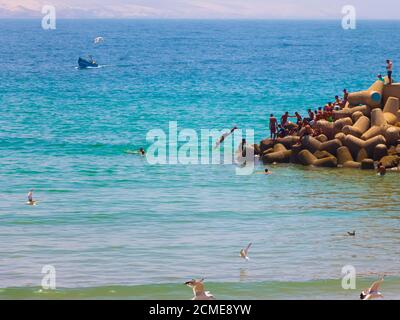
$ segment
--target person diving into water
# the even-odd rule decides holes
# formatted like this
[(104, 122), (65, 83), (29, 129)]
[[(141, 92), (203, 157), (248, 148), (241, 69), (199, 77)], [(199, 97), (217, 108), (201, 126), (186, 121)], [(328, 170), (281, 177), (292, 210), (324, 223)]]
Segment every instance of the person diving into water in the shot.
[(229, 136), (236, 130), (239, 128), (236, 126), (234, 127), (229, 131), (231, 132), (224, 133), (219, 139), (216, 143), (215, 147), (214, 148), (220, 147), (218, 146)]

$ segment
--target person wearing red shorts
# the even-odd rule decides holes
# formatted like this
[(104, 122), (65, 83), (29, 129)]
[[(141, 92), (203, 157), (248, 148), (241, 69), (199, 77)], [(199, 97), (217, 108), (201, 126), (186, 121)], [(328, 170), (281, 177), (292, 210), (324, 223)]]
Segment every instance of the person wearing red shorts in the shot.
[(270, 117), (269, 121), (270, 135), (271, 139), (274, 139), (274, 141), (277, 137), (277, 128), (278, 122), (276, 118), (275, 118), (273, 114), (271, 114)]

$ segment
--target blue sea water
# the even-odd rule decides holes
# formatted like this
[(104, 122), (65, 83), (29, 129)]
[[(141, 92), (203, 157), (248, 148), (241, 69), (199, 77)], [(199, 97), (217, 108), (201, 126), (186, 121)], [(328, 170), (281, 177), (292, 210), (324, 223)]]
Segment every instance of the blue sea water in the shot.
[[(57, 272), (57, 287), (69, 297), (99, 298), (116, 293), (125, 298), (190, 298), (191, 292), (181, 284), (188, 279), (204, 277), (212, 286), (214, 295), (226, 298), (302, 298), (305, 288), (312, 289), (309, 297), (350, 298), (358, 295), (341, 289), (341, 270), (344, 265), (354, 265), (361, 276), (388, 273), (394, 277), (389, 287), (398, 284), (400, 214), (399, 176), (395, 172), (379, 179), (374, 173), (339, 169), (313, 169), (290, 165), (273, 166), (273, 175), (237, 176), (232, 165), (149, 165), (146, 158), (124, 152), (150, 146), (145, 136), (150, 129), (168, 130), (169, 121), (177, 121), (179, 128), (202, 129), (225, 129), (234, 125), (255, 131), (256, 141), (268, 136), (267, 121), (270, 113), (294, 112), (322, 106), (345, 88), (354, 91), (366, 88), (375, 80), (375, 74), (385, 72), (385, 59), (392, 58), (395, 63), (395, 76), (400, 48), (400, 22), (360, 21), (356, 30), (343, 30), (339, 21), (263, 21), (59, 20), (56, 30), (42, 30), (39, 20), (0, 20), (0, 289), (0, 297), (36, 298), (44, 265), (53, 265)], [(76, 69), (78, 56), (92, 54), (102, 67), (83, 71)], [(246, 263), (239, 258), (239, 250), (249, 242), (253, 242), (250, 261)], [(26, 195), (32, 187), (39, 203), (36, 207), (26, 206)], [(93, 45), (95, 36), (104, 36), (104, 44)], [(355, 239), (344, 235), (350, 230), (358, 230)], [(399, 298), (394, 288), (388, 298)]]

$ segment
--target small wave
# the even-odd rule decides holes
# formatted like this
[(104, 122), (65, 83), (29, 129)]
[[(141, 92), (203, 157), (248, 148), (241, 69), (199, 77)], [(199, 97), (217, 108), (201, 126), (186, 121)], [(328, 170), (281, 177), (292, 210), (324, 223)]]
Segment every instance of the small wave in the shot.
[(99, 65), (96, 67), (92, 67), (90, 66), (85, 68), (81, 68), (76, 66), (74, 68), (77, 70), (94, 69), (100, 69), (102, 68), (112, 66), (110, 65)]
[[(249, 300), (272, 299), (323, 299), (358, 300), (358, 291), (350, 290), (343, 290), (340, 285), (340, 280), (322, 279), (321, 280), (301, 282), (206, 282), (206, 290), (210, 290), (217, 299), (234, 299)], [(71, 288), (62, 288), (55, 290), (43, 290), (38, 287), (28, 287), (8, 288), (0, 289), (0, 299), (113, 299), (133, 299), (188, 300), (192, 298), (192, 293), (190, 289), (182, 285), (183, 279), (177, 279), (175, 283), (171, 283), (140, 285), (114, 285), (93, 287)], [(397, 289), (400, 281), (399, 277), (386, 277), (385, 282), (384, 293), (386, 299), (398, 299), (399, 295)], [(358, 278), (357, 285), (361, 287), (366, 287), (376, 278)]]

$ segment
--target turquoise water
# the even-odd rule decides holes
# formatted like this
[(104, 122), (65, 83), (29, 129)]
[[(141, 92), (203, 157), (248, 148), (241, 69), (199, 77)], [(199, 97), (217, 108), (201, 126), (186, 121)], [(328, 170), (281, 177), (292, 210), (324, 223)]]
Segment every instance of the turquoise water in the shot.
[[(357, 30), (341, 30), (340, 22), (188, 21), (59, 21), (55, 31), (42, 31), (39, 21), (2, 21), (0, 25), (0, 87), (0, 280), (0, 298), (64, 297), (100, 298), (117, 296), (121, 298), (190, 298), (192, 291), (181, 284), (188, 279), (205, 277), (215, 297), (236, 299), (249, 298), (300, 298), (305, 286), (311, 290), (308, 298), (357, 298), (358, 292), (340, 289), (342, 266), (353, 264), (366, 285), (378, 273), (391, 274), (384, 286), (389, 298), (397, 298), (400, 231), (398, 175), (391, 173), (381, 179), (373, 173), (339, 169), (315, 169), (283, 165), (272, 167), (273, 175), (236, 176), (233, 165), (149, 165), (144, 157), (128, 154), (124, 151), (149, 146), (145, 135), (150, 129), (167, 129), (169, 121), (177, 121), (180, 128), (203, 129), (240, 127), (254, 130), (257, 141), (268, 135), (266, 128), (269, 113), (292, 112), (322, 105), (345, 87), (352, 91), (367, 88), (378, 72), (383, 72), (386, 57), (396, 60), (400, 47), (400, 22), (359, 22)], [(56, 268), (58, 292), (54, 293), (36, 293), (42, 280), (41, 268), (49, 264)], [(76, 70), (78, 55), (93, 54), (102, 67), (98, 69)], [(238, 257), (240, 249), (251, 241), (253, 245), (248, 264)], [(39, 204), (34, 207), (25, 205), (27, 192), (32, 187)], [(95, 47), (92, 40), (99, 35), (105, 38), (104, 44)], [(356, 238), (345, 237), (346, 232), (356, 229)]]

